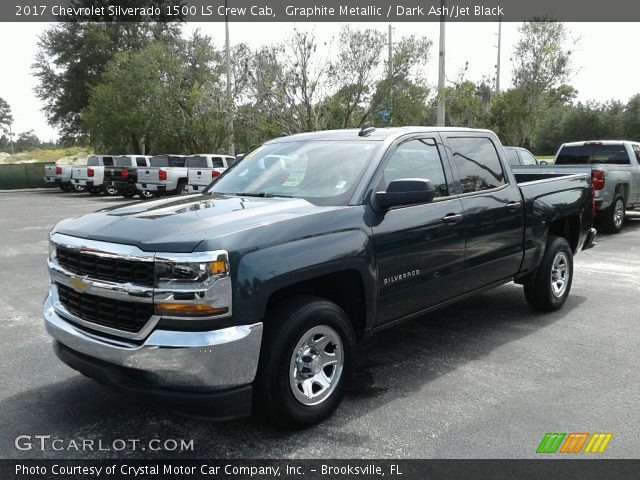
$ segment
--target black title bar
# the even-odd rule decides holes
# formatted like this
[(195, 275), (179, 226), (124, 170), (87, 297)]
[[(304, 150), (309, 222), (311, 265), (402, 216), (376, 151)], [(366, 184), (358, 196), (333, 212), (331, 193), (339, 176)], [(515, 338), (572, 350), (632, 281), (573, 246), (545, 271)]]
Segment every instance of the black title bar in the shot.
[(149, 0), (126, 0), (73, 2), (69, 0), (3, 0), (0, 4), (0, 22), (107, 21), (129, 22), (148, 21), (165, 21), (218, 22), (228, 20), (232, 22), (370, 22), (419, 22), (436, 21), (471, 22), (497, 21), (516, 22), (544, 18), (563, 21), (593, 22), (640, 21), (640, 2), (625, 0), (578, 0), (574, 1), (560, 0), (427, 0), (233, 0), (174, 0), (167, 1)]

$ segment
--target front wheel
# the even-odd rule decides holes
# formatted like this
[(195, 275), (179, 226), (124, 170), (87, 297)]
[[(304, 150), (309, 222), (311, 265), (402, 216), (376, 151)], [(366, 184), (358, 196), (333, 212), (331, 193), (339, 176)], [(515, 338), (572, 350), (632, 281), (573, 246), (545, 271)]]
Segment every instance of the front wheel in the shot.
[(100, 195), (101, 191), (102, 190), (98, 187), (92, 187), (88, 189), (88, 190), (91, 195), (96, 196)]
[(524, 290), (527, 301), (534, 309), (542, 311), (551, 311), (560, 309), (566, 301), (572, 285), (573, 265), (573, 253), (567, 240), (561, 237), (549, 236), (542, 262), (530, 280), (524, 283)]
[(316, 424), (330, 416), (342, 401), (351, 374), (355, 339), (354, 330), (345, 312), (335, 303), (315, 297), (298, 297), (277, 307), (269, 314), (265, 327), (258, 375), (256, 381), (256, 405), (262, 408), (277, 425), (298, 428)]

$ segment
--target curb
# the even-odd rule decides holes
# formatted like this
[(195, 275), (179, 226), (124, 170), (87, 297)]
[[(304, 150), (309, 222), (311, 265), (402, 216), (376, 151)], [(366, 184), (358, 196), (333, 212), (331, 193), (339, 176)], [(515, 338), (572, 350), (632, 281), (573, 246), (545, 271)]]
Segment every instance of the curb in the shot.
[[(0, 190), (0, 194), (13, 193), (37, 192), (52, 191), (56, 191), (55, 187), (50, 187), (46, 188), (38, 188), (18, 189)], [(56, 190), (62, 192), (58, 189)]]

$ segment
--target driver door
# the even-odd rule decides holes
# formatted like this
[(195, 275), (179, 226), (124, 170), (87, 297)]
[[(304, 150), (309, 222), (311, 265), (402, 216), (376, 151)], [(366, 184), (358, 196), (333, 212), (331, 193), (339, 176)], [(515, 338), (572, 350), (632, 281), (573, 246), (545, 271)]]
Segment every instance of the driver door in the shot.
[(389, 152), (374, 180), (374, 192), (386, 190), (386, 186), (393, 180), (412, 178), (429, 179), (436, 189), (435, 201), (423, 204), (395, 207), (383, 213), (371, 212), (374, 252), (377, 264), (378, 296), (378, 324), (384, 324), (416, 313), (458, 296), (464, 289), (465, 227), (461, 200), (453, 197), (452, 175), (439, 136), (416, 136), (399, 141)]

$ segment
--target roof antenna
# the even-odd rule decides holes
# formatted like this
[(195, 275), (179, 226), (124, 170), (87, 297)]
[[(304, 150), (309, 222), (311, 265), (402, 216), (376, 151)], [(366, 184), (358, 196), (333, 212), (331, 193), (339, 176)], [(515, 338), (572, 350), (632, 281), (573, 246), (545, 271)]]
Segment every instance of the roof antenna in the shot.
[(375, 131), (375, 127), (371, 126), (371, 124), (369, 123), (365, 123), (361, 128), (360, 133), (359, 131), (358, 136), (363, 137), (368, 136), (373, 132)]

